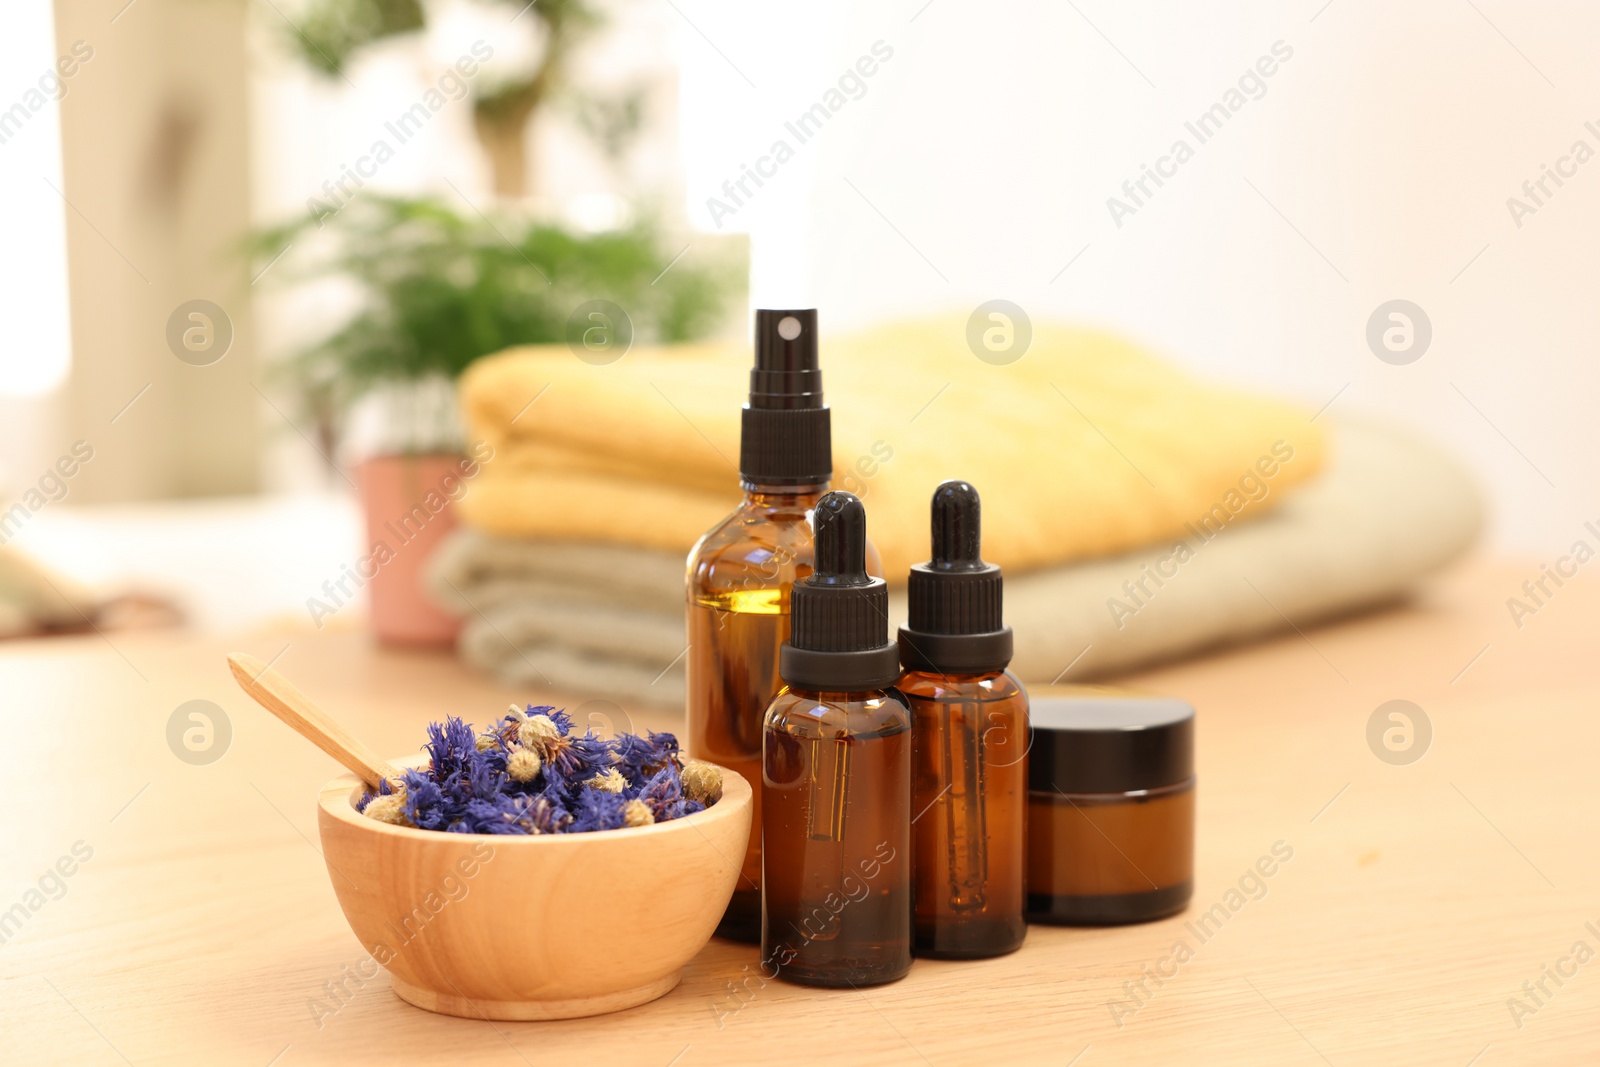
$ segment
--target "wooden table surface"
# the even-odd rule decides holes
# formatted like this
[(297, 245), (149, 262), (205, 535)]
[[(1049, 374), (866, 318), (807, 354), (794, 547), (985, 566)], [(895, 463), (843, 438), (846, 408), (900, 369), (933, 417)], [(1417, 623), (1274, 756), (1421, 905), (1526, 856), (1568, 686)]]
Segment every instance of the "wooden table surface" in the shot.
[[(375, 651), (360, 634), (273, 633), (232, 641), (168, 634), (93, 636), (0, 646), (0, 706), (5, 768), (0, 893), (0, 1063), (614, 1063), (654, 1067), (767, 1063), (1154, 1064), (1582, 1063), (1600, 1060), (1600, 809), (1597, 649), (1600, 580), (1572, 579), (1517, 629), (1505, 605), (1538, 565), (1477, 562), (1442, 579), (1414, 604), (1138, 676), (1137, 685), (1187, 698), (1199, 708), (1199, 818), (1197, 890), (1189, 912), (1164, 922), (1116, 929), (1032, 928), (1020, 953), (973, 963), (919, 961), (904, 982), (853, 994), (752, 982), (733, 1000), (729, 984), (756, 972), (756, 949), (713, 940), (664, 999), (614, 1016), (554, 1023), (490, 1024), (432, 1015), (398, 1001), (344, 923), (318, 851), (314, 797), (336, 766), (236, 689), (222, 656), (237, 649), (267, 658), (384, 753), (415, 750), (426, 722), (448, 711), (481, 722), (515, 699), (536, 699), (475, 677), (446, 656)], [(224, 708), (233, 732), (225, 756), (205, 766), (183, 763), (167, 745), (168, 720), (182, 703), (199, 698)], [(1433, 726), (1426, 756), (1406, 766), (1380, 761), (1366, 741), (1371, 713), (1394, 698), (1416, 702)], [(1276, 846), (1293, 856), (1259, 885), (1244, 876)], [(632, 725), (674, 729), (673, 715), (652, 712)], [(582, 921), (639, 923), (642, 917), (589, 915)]]

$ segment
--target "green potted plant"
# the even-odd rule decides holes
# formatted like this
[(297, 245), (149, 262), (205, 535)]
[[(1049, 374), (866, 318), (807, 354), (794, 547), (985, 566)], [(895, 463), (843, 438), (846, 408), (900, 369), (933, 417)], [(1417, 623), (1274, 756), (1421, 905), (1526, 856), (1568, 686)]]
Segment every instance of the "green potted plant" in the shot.
[[(463, 456), (453, 382), (472, 360), (512, 345), (570, 341), (568, 322), (581, 303), (606, 299), (625, 309), (638, 340), (669, 342), (703, 337), (721, 321), (725, 298), (742, 290), (743, 266), (701, 241), (693, 262), (681, 262), (682, 242), (665, 243), (661, 228), (648, 220), (598, 234), (577, 232), (512, 211), (457, 209), (433, 198), (388, 196), (365, 190), (310, 211), (305, 219), (256, 234), (252, 248), (264, 264), (294, 246), (272, 278), (278, 283), (337, 278), (356, 284), (360, 305), (342, 326), (298, 354), (287, 367), (329, 456), (341, 434), (359, 437), (358, 476), (371, 551), (358, 562), (355, 576), (371, 591), (373, 628), (380, 639), (394, 643), (443, 644), (454, 640), (459, 621), (431, 604), (417, 580), (428, 554), (453, 524), (449, 504), (469, 487), (482, 453)], [(558, 105), (615, 163), (642, 120), (640, 89), (597, 95), (571, 83), (568, 73), (575, 50), (603, 25), (599, 10), (586, 0), (500, 0), (537, 47), (520, 65), (477, 78), (471, 86), (475, 136), (489, 166), (494, 193), (508, 204), (526, 203), (538, 176), (530, 164), (527, 133), (537, 113)], [(311, 0), (284, 34), (285, 45), (315, 71), (336, 80), (363, 47), (424, 29), (430, 6), (423, 0)]]
[(514, 345), (571, 342), (569, 322), (578, 306), (600, 298), (626, 308), (636, 340), (667, 343), (703, 337), (721, 322), (728, 297), (740, 291), (738, 263), (677, 261), (655, 226), (649, 222), (591, 235), (510, 215), (495, 220), (461, 213), (434, 199), (362, 194), (330, 218), (302, 220), (256, 234), (253, 251), (264, 261), (293, 244), (295, 252), (273, 273), (280, 285), (334, 277), (355, 285), (361, 297), (357, 309), (339, 328), (297, 354), (285, 367), (326, 442), (351, 434), (353, 412), (361, 439), (356, 473), (366, 515), (369, 550), (353, 570), (370, 591), (374, 632), (388, 643), (435, 645), (453, 641), (459, 620), (435, 607), (420, 590), (419, 573), (431, 549), (453, 525), (449, 504), (469, 489), (478, 463), (488, 458), (481, 443), (466, 450), (456, 415), (453, 381), (474, 359)]

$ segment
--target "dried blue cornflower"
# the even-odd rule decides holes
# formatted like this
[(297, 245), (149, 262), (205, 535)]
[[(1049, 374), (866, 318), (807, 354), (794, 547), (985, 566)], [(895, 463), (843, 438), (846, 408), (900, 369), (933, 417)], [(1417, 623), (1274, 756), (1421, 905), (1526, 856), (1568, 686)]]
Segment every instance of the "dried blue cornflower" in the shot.
[(657, 821), (664, 821), (672, 803), (682, 800), (682, 788), (676, 766), (668, 765), (641, 785), (637, 797), (649, 807)]
[(426, 746), (431, 758), (431, 766), (437, 778), (442, 778), (467, 769), (477, 756), (476, 737), (473, 729), (457, 717), (451, 716), (442, 724), (434, 723), (428, 726), (429, 741)]
[(479, 753), (467, 770), (465, 778), (467, 787), (472, 797), (489, 798), (497, 795), (502, 791), (501, 782), (507, 771), (508, 753), (498, 749), (491, 752)]
[(631, 781), (649, 778), (678, 757), (678, 743), (674, 734), (663, 732), (652, 732), (647, 735), (621, 734), (612, 744), (616, 768)]
[(573, 819), (568, 832), (574, 833), (616, 829), (624, 827), (624, 808), (628, 802), (619, 794), (597, 789), (587, 789), (582, 792), (573, 811)]
[(549, 742), (541, 752), (545, 759), (546, 773), (553, 777), (580, 782), (609, 767), (613, 761), (613, 754), (609, 742), (595, 735), (591, 729), (581, 736), (564, 734)]
[(428, 727), (428, 764), (361, 796), (356, 809), (376, 820), (443, 832), (526, 835), (606, 830), (668, 821), (702, 810), (720, 796), (720, 773), (707, 765), (682, 762), (676, 737), (669, 733), (624, 734), (607, 741), (590, 730), (576, 736), (572, 717), (552, 706), (515, 706), (481, 734), (455, 716)]
[(500, 796), (491, 801), (475, 800), (469, 804), (465, 823), (471, 824), (468, 832), (524, 835), (532, 833), (554, 832), (543, 827), (554, 825), (546, 801), (520, 796)]
[(526, 799), (524, 823), (528, 828), (528, 832), (537, 834), (566, 832), (574, 818), (564, 805), (540, 796)]
[(446, 829), (451, 819), (451, 806), (443, 789), (421, 772), (412, 770), (404, 774), (406, 790), (403, 810), (407, 819), (418, 828), (436, 830)]
[(657, 816), (657, 821), (669, 821), (687, 816), (705, 810), (706, 805), (699, 801), (687, 798), (682, 798), (666, 805), (664, 811)]

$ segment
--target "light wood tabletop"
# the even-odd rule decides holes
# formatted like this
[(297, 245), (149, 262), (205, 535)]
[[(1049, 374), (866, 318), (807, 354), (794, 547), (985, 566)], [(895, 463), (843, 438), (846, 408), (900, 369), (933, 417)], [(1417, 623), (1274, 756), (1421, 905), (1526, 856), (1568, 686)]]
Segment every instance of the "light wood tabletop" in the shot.
[[(4, 740), (0, 901), (0, 1063), (358, 1063), (895, 1064), (1474, 1064), (1596, 1062), (1600, 1027), (1600, 773), (1600, 580), (1570, 579), (1518, 627), (1505, 606), (1539, 565), (1478, 562), (1441, 579), (1414, 603), (1139, 675), (1131, 683), (1190, 700), (1198, 709), (1199, 828), (1195, 901), (1184, 915), (1148, 925), (1103, 929), (1032, 928), (1018, 954), (978, 963), (918, 961), (905, 981), (860, 992), (825, 992), (760, 981), (756, 949), (713, 940), (688, 967), (680, 987), (647, 1006), (582, 1021), (492, 1024), (430, 1014), (399, 1001), (344, 922), (318, 849), (316, 795), (341, 768), (246, 697), (231, 680), (224, 654), (241, 650), (269, 661), (382, 754), (416, 751), (426, 722), (452, 712), (481, 724), (515, 700), (562, 703), (555, 693), (515, 692), (472, 674), (449, 656), (374, 650), (361, 633), (267, 633), (231, 641), (173, 634), (93, 635), (0, 646), (0, 718)], [(1425, 756), (1408, 764), (1385, 762), (1367, 742), (1372, 713), (1391, 699), (1414, 702), (1432, 726)], [(169, 725), (186, 701), (220, 706), (232, 731), (221, 759), (191, 764), (169, 744)], [(528, 921), (633, 924), (647, 937), (649, 915), (528, 916)], [(616, 725), (681, 730), (681, 716), (641, 711)], [(1246, 877), (1275, 847), (1293, 854), (1266, 879)]]

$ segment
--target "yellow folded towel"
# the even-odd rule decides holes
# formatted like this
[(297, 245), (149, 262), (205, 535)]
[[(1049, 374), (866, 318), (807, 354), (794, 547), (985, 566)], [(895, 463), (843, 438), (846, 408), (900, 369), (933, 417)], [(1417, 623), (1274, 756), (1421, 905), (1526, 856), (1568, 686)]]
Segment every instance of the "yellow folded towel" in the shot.
[[(825, 392), (833, 414), (834, 487), (854, 491), (869, 507), (869, 531), (892, 582), (929, 555), (929, 497), (944, 478), (968, 479), (984, 496), (984, 557), (1018, 572), (1186, 536), (1187, 528), (1214, 530), (1274, 507), (1284, 491), (1314, 474), (1323, 462), (1323, 436), (1302, 408), (1201, 382), (1123, 339), (1079, 328), (1038, 323), (1025, 356), (1006, 366), (984, 363), (968, 349), (964, 320), (922, 320), (824, 339), (821, 348)], [(739, 429), (751, 357), (746, 344), (635, 348), (615, 363), (596, 367), (560, 345), (513, 349), (473, 364), (460, 386), (469, 433), (495, 451), (458, 506), (465, 522), (496, 535), (616, 543), (684, 552), (737, 502)]]

